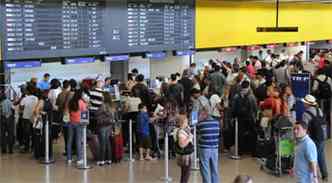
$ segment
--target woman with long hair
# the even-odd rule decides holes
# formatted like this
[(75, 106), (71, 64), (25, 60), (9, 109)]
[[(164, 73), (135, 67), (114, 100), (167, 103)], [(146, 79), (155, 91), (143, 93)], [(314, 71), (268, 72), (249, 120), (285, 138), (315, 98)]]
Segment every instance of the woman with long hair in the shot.
[(102, 95), (104, 95), (104, 100), (102, 105), (96, 113), (97, 121), (97, 132), (100, 145), (99, 149), (99, 153), (97, 165), (102, 166), (105, 164), (109, 164), (109, 166), (112, 162), (112, 155), (110, 137), (112, 133), (112, 124), (115, 123), (116, 119), (116, 108), (112, 101), (112, 97), (111, 97), (110, 93), (106, 92)]
[(76, 140), (77, 160), (77, 164), (79, 165), (83, 163), (82, 154), (82, 127), (80, 123), (81, 121), (81, 113), (85, 111), (87, 111), (87, 105), (83, 98), (83, 90), (79, 89), (81, 90), (77, 90), (72, 98), (69, 102), (69, 115), (70, 121), (68, 127), (68, 133), (67, 154), (67, 163), (71, 164), (72, 160), (72, 146), (74, 135), (75, 133), (76, 135)]

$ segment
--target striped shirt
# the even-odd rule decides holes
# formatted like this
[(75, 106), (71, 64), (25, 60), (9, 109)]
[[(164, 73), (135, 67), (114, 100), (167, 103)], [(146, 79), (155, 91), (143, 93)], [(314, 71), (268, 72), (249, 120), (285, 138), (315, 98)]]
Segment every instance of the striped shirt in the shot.
[(89, 93), (90, 101), (89, 99), (90, 103), (90, 106), (89, 107), (90, 111), (94, 112), (98, 110), (103, 103), (104, 98), (103, 95), (104, 90), (103, 92), (103, 90), (99, 88), (96, 88), (92, 90)]
[(199, 136), (198, 140), (198, 144), (199, 148), (210, 149), (214, 149), (219, 147), (220, 133), (220, 122), (217, 120), (208, 120), (200, 122), (197, 125), (197, 131)]

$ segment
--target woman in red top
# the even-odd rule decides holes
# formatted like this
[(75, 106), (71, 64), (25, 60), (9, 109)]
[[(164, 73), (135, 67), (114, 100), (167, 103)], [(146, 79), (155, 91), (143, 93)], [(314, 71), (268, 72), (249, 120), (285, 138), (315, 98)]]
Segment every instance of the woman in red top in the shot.
[(76, 140), (77, 160), (77, 164), (79, 165), (83, 163), (82, 154), (83, 151), (82, 146), (82, 126), (80, 125), (81, 117), (81, 112), (86, 111), (87, 111), (87, 105), (85, 101), (83, 99), (83, 90), (77, 90), (74, 95), (72, 99), (69, 102), (69, 111), (70, 121), (68, 125), (68, 133), (67, 154), (67, 163), (71, 164), (72, 160), (72, 145), (74, 137), (74, 134), (76, 134)]
[(271, 109), (272, 111), (272, 115), (271, 117), (281, 114), (282, 108), (281, 110), (282, 105), (282, 102), (280, 98), (280, 93), (278, 88), (276, 87), (274, 87), (270, 94), (269, 92), (269, 97), (267, 98), (262, 102), (261, 102), (260, 106), (262, 110), (267, 110)]

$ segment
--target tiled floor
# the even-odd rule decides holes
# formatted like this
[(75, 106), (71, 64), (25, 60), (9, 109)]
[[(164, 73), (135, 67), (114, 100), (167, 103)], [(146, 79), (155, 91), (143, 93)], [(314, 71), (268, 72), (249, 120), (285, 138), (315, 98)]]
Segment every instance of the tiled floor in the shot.
[[(159, 179), (163, 176), (164, 170), (164, 161), (141, 162), (137, 161), (130, 166), (129, 162), (123, 161), (122, 163), (113, 165), (110, 167), (98, 167), (94, 165), (92, 169), (85, 171), (79, 170), (72, 166), (65, 165), (64, 159), (59, 151), (57, 154), (57, 160), (55, 164), (48, 167), (40, 164), (33, 160), (31, 155), (13, 154), (15, 155), (0, 155), (0, 183), (73, 183), (129, 183), (133, 182), (138, 183), (153, 183), (164, 182)], [(288, 183), (295, 182), (294, 179), (287, 176), (279, 177), (272, 176), (260, 170), (259, 165), (254, 158), (246, 158), (237, 161), (224, 158), (220, 161), (220, 170), (223, 183), (231, 183), (233, 178), (238, 174), (247, 174), (254, 177), (254, 183)], [(179, 182), (179, 169), (177, 166), (175, 161), (170, 161), (170, 175), (173, 179), (173, 182)], [(330, 141), (327, 146), (327, 153), (328, 163), (331, 173), (332, 167), (332, 158), (329, 158), (332, 152), (332, 144)], [(197, 183), (201, 183), (201, 178), (199, 172), (193, 172), (190, 182)], [(61, 149), (59, 146), (55, 149)]]

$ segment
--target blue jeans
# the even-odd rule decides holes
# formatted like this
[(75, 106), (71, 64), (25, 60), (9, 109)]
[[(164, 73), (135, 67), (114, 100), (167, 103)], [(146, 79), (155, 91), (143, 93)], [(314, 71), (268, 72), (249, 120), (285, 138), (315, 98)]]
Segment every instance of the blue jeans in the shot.
[(200, 170), (203, 182), (204, 183), (220, 183), (219, 178), (219, 166), (218, 152), (218, 148), (214, 149), (209, 149), (199, 148), (199, 154), (200, 166)]
[(99, 151), (98, 160), (101, 161), (108, 161), (112, 160), (111, 142), (110, 141), (111, 132), (112, 128), (109, 126), (105, 127), (103, 127), (99, 129), (98, 130), (98, 139), (100, 144)]
[(328, 173), (327, 168), (325, 156), (325, 142), (316, 142), (317, 151), (318, 159), (318, 163), (322, 177), (328, 177)]
[(67, 146), (67, 160), (72, 160), (72, 145), (74, 136), (76, 133), (76, 146), (77, 156), (77, 160), (82, 160), (83, 149), (82, 148), (82, 135), (83, 133), (82, 128), (83, 130), (82, 126), (79, 125), (81, 124), (75, 124), (69, 123), (68, 126), (68, 136), (67, 141), (68, 139)]

